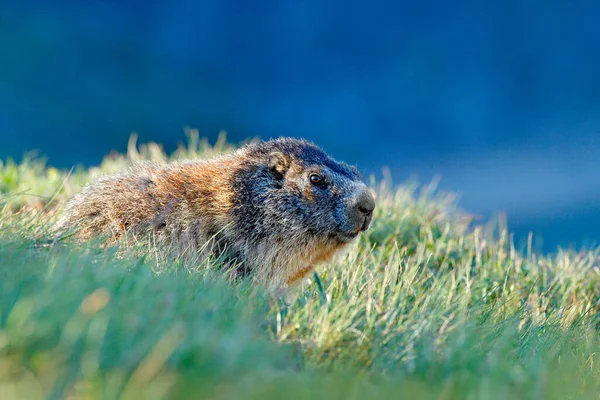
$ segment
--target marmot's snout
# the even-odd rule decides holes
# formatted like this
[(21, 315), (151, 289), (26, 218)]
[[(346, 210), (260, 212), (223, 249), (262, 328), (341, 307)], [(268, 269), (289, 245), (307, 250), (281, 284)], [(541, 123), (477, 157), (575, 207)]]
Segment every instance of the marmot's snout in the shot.
[(355, 204), (353, 211), (358, 221), (358, 225), (360, 226), (359, 231), (365, 231), (368, 229), (372, 219), (373, 211), (375, 207), (375, 202), (373, 197), (369, 190), (365, 187), (360, 191)]
[(372, 194), (365, 185), (360, 183), (353, 192), (355, 193), (346, 204), (346, 221), (344, 229), (344, 232), (340, 232), (339, 236), (342, 241), (345, 242), (349, 241), (356, 237), (360, 232), (368, 230), (370, 225), (375, 207), (375, 201)]

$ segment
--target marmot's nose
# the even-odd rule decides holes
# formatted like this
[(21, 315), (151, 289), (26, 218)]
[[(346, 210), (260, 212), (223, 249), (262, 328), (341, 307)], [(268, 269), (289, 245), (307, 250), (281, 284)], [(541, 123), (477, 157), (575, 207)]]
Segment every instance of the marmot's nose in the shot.
[(356, 206), (359, 211), (367, 216), (371, 215), (375, 207), (375, 203), (374, 199), (372, 195), (368, 189), (363, 189), (359, 195), (357, 201)]

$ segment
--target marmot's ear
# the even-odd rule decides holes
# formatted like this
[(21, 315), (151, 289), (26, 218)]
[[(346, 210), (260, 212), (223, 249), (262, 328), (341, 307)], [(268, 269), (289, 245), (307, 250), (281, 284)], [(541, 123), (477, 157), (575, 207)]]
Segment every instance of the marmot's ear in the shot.
[(270, 169), (282, 175), (286, 172), (289, 167), (289, 161), (287, 157), (283, 153), (279, 152), (272, 152), (268, 158), (268, 165)]

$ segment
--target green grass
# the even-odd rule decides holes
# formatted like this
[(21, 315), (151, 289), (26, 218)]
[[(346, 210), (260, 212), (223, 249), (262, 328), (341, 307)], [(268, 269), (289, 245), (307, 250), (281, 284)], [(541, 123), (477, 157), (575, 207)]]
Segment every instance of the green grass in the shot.
[(20, 163), (6, 162), (0, 165), (0, 399), (165, 399), (169, 398), (330, 399), (418, 398), (431, 399), (580, 399), (600, 397), (599, 349), (600, 252), (596, 249), (577, 252), (560, 250), (547, 256), (514, 247), (504, 227), (474, 226), (451, 194), (436, 192), (432, 186), (403, 185), (396, 189), (373, 184), (378, 204), (372, 229), (341, 257), (318, 269), (318, 275), (297, 292), (290, 305), (273, 299), (248, 283), (232, 284), (223, 277), (217, 264), (208, 262), (191, 269), (174, 263), (167, 268), (156, 269), (156, 260), (130, 248), (102, 249), (94, 243), (43, 245), (48, 226), (66, 198), (93, 177), (115, 171), (139, 159), (165, 160), (210, 156), (232, 148), (222, 140), (212, 147), (191, 130), (187, 144), (168, 156), (154, 143), (138, 149), (132, 141), (127, 155), (109, 155), (98, 168), (57, 171), (33, 156)]

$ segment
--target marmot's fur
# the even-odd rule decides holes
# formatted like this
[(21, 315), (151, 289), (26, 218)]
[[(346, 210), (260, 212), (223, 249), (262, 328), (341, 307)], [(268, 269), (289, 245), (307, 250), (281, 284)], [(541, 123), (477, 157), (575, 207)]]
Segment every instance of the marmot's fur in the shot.
[(375, 204), (372, 196), (355, 168), (334, 160), (314, 144), (303, 140), (282, 138), (269, 141), (251, 144), (227, 155), (212, 159), (182, 162), (165, 165), (141, 164), (123, 173), (103, 178), (88, 186), (69, 201), (59, 225), (63, 229), (75, 228), (76, 237), (83, 240), (102, 235), (110, 242), (126, 237), (136, 239), (148, 238), (176, 256), (201, 257), (211, 254), (231, 261), (240, 275), (250, 272), (261, 281), (278, 286), (292, 284), (309, 274), (315, 265), (327, 260), (369, 226)]

